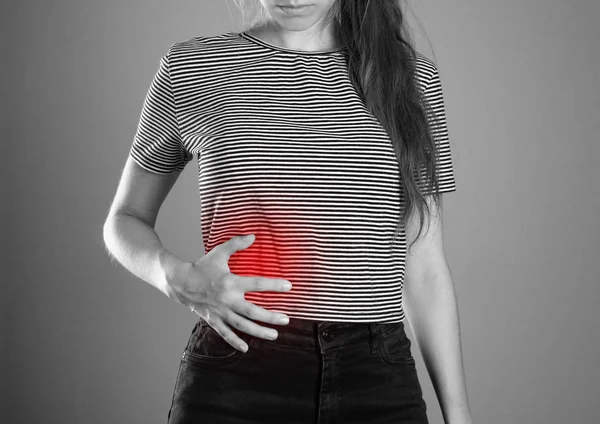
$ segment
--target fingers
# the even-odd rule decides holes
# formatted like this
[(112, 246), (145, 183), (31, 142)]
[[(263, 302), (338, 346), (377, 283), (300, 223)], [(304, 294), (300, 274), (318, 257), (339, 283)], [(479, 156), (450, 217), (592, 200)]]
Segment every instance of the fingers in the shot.
[(238, 284), (242, 284), (240, 288), (245, 292), (252, 291), (274, 291), (283, 292), (291, 290), (292, 287), (291, 282), (285, 279), (273, 278), (269, 278), (257, 276), (252, 277), (242, 277)]
[[(267, 278), (258, 276), (256, 277), (243, 277), (243, 287), (244, 291), (287, 291), (291, 289), (293, 285), (287, 280), (283, 279)], [(225, 262), (227, 263), (230, 256), (236, 252), (247, 248), (253, 243), (255, 238), (254, 234), (251, 234), (243, 236), (235, 236), (215, 248), (222, 251), (227, 257)]]
[(236, 334), (232, 331), (222, 319), (215, 316), (211, 321), (206, 323), (212, 328), (229, 344), (233, 347), (245, 353), (248, 351), (248, 345)]
[[(242, 332), (263, 339), (274, 340), (277, 338), (278, 334), (277, 330), (259, 325), (256, 323), (246, 318), (246, 315), (238, 314), (232, 311), (227, 316), (227, 323)], [(263, 309), (249, 302), (245, 302), (251, 305), (248, 309), (256, 310), (255, 315), (263, 315), (268, 318), (260, 321), (269, 322), (275, 324), (279, 324), (279, 319), (284, 317), (289, 321), (285, 315), (281, 314), (276, 314)]]
[(254, 234), (245, 235), (235, 236), (223, 243), (217, 247), (224, 252), (228, 257), (232, 255), (236, 252), (248, 248), (254, 242), (255, 238)]
[(278, 325), (284, 325), (289, 323), (289, 317), (284, 314), (271, 312), (248, 301), (243, 301), (243, 306), (239, 307), (232, 307), (222, 319), (218, 314), (213, 314), (210, 319), (203, 318), (193, 307), (191, 309), (194, 313), (204, 319), (210, 327), (214, 329), (225, 341), (233, 347), (243, 352), (248, 352), (248, 346), (229, 326), (235, 328), (244, 333), (257, 337), (269, 340), (275, 340), (278, 336), (278, 332), (274, 329), (261, 326), (251, 320), (267, 322)]
[[(231, 305), (230, 313), (226, 314), (227, 321), (242, 331), (247, 332), (246, 328), (253, 330), (264, 328), (259, 326), (252, 321), (260, 321), (277, 325), (285, 325), (289, 323), (289, 317), (285, 314), (270, 311), (244, 299)], [(261, 335), (251, 331), (248, 333), (261, 337)]]

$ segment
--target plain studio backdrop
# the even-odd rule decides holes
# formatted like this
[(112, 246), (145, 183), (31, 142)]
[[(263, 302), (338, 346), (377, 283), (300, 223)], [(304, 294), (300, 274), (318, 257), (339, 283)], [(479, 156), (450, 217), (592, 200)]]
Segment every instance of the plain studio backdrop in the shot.
[[(134, 134), (145, 95), (161, 57), (172, 43), (196, 36), (209, 36), (240, 29), (241, 20), (233, 2), (220, 0), (11, 0), (2, 3), (2, 104), (3, 242), (2, 321), (2, 423), (31, 423), (166, 423), (180, 357), (197, 316), (109, 259), (102, 241), (102, 227)], [(554, 424), (595, 422), (600, 413), (600, 311), (600, 82), (600, 3), (596, 0), (421, 0), (413, 2), (408, 18), (420, 51), (438, 61), (443, 87), (458, 191), (445, 195), (444, 226), (445, 246), (458, 297), (468, 392), (475, 424), (500, 423)], [(190, 162), (163, 206), (156, 229), (166, 247), (188, 261), (203, 255), (196, 163)], [(441, 413), (417, 346), (412, 344), (431, 424), (442, 424)]]

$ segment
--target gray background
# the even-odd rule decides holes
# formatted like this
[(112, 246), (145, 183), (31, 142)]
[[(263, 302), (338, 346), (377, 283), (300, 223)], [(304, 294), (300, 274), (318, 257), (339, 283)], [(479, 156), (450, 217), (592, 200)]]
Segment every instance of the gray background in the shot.
[[(102, 227), (130, 146), (144, 97), (162, 54), (175, 41), (239, 29), (236, 9), (230, 1), (84, 0), (14, 0), (3, 3), (3, 83), (2, 135), (8, 134), (8, 144), (3, 144), (3, 218), (9, 218), (3, 229), (3, 331), (2, 386), (6, 423), (165, 423), (180, 357), (197, 316), (110, 260), (103, 248)], [(445, 245), (458, 296), (468, 391), (475, 423), (590, 423), (600, 414), (598, 384), (600, 380), (599, 286), (600, 266), (600, 164), (599, 2), (551, 0), (422, 0), (414, 2), (409, 20), (416, 33), (418, 48), (431, 58), (430, 40), (443, 82), (458, 190), (445, 196)], [(186, 260), (202, 256), (196, 162), (190, 163), (167, 199), (156, 228), (166, 246)], [(432, 424), (442, 422), (439, 407), (416, 345), (412, 344)]]

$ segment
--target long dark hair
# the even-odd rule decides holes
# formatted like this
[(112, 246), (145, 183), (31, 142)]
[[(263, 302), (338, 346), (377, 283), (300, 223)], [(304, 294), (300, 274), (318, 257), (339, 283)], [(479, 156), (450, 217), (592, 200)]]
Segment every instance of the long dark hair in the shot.
[[(438, 119), (417, 84), (416, 68), (417, 54), (411, 35), (406, 25), (401, 0), (336, 0), (332, 6), (323, 28), (331, 23), (336, 37), (347, 50), (348, 70), (350, 79), (368, 109), (379, 121), (391, 140), (399, 165), (401, 201), (401, 218), (394, 235), (394, 240), (400, 229), (400, 224), (406, 225), (413, 214), (418, 211), (419, 223), (419, 233), (410, 244), (409, 249), (421, 236), (425, 221), (429, 222), (431, 211), (423, 193), (425, 189), (435, 204), (439, 206), (438, 178), (436, 166), (437, 148), (430, 126)], [(268, 16), (259, 11), (251, 25), (268, 21)], [(245, 9), (238, 4), (243, 14)]]

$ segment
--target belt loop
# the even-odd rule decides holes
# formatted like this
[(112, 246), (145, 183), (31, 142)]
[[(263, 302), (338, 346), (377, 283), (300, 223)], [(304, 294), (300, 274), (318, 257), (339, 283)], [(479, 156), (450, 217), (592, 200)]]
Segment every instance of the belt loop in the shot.
[(369, 335), (369, 342), (371, 349), (372, 353), (375, 350), (377, 334), (377, 328), (376, 328), (378, 324), (373, 322), (369, 322), (371, 323), (368, 323)]
[(313, 321), (312, 324), (313, 337), (315, 337), (318, 339), (320, 333), (320, 329), (322, 325), (325, 322), (321, 321)]

